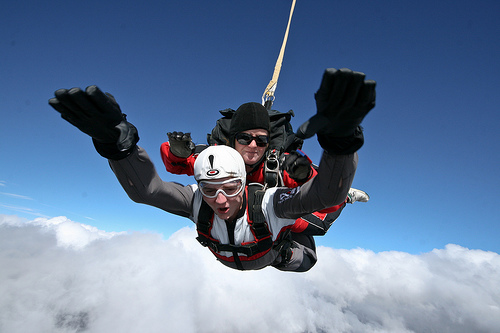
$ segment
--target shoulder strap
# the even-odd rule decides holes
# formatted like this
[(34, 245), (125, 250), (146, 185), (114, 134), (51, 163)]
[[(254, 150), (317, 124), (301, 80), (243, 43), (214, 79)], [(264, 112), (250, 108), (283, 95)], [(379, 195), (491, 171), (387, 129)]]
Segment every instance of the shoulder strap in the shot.
[(251, 223), (251, 226), (254, 231), (255, 236), (258, 241), (266, 237), (270, 237), (270, 232), (264, 215), (262, 211), (262, 205), (263, 197), (265, 193), (264, 187), (260, 184), (250, 184), (248, 187), (248, 205), (249, 223)]
[(197, 228), (198, 236), (196, 239), (200, 242), (200, 244), (204, 246), (208, 246), (210, 241), (209, 236), (210, 238), (210, 229), (211, 229), (214, 212), (206, 202), (202, 199), (201, 205), (198, 214), (198, 220), (196, 224)]

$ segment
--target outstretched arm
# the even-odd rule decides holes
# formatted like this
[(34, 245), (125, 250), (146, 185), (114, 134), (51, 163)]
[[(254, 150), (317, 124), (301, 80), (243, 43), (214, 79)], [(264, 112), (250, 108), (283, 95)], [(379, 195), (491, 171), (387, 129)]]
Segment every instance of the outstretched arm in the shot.
[(120, 183), (130, 198), (135, 202), (150, 205), (161, 209), (173, 214), (188, 217), (192, 214), (192, 202), (194, 195), (192, 186), (184, 186), (180, 184), (172, 182), (165, 182), (159, 177), (153, 164), (145, 150), (138, 146), (128, 157), (120, 160), (109, 160), (110, 165)]
[(331, 68), (325, 70), (320, 87), (315, 95), (317, 110), (317, 114), (312, 117), (299, 128), (297, 135), (303, 138), (308, 138), (317, 133), (318, 141), (324, 150), (317, 176), (297, 189), (278, 189), (273, 197), (275, 213), (278, 217), (289, 218), (297, 218), (306, 214), (342, 203), (345, 199), (354, 177), (358, 160), (357, 151), (365, 142), (360, 124), (369, 111), (375, 106), (375, 81), (365, 79), (365, 74), (347, 69), (338, 70)]
[(83, 132), (91, 136), (96, 150), (104, 157), (108, 159), (111, 166), (122, 186), (132, 200), (157, 207), (171, 213), (187, 217), (192, 214), (192, 207), (193, 189), (189, 186), (185, 187), (176, 183), (163, 182), (158, 175), (153, 164), (145, 151), (136, 145), (139, 139), (136, 128), (127, 121), (119, 106), (112, 95), (103, 93), (97, 86), (88, 86), (84, 92), (80, 88), (60, 89), (55, 92), (55, 97), (49, 100), (49, 104), (60, 113), (62, 118), (66, 120)]
[(357, 153), (346, 155), (335, 155), (324, 152), (319, 166), (318, 175), (303, 185), (299, 187), (291, 189), (285, 188), (278, 188), (274, 195), (274, 205), (276, 215), (281, 218), (291, 218), (295, 219), (310, 213), (317, 211), (343, 203), (352, 184), (357, 166), (358, 158)]

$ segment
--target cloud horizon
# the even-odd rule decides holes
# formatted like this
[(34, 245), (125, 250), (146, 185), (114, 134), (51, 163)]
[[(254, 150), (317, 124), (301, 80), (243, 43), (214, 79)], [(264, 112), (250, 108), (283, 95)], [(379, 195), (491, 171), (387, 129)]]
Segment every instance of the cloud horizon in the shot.
[(500, 257), (497, 253), (465, 248), (454, 244), (417, 255), (393, 251), (376, 253), (365, 249), (348, 250), (318, 247), (318, 264), (306, 273), (288, 273), (269, 268), (258, 271), (242, 272), (230, 269), (217, 262), (211, 254), (197, 243), (194, 228), (182, 228), (165, 241), (159, 233), (108, 233), (91, 226), (72, 221), (65, 217), (25, 219), (12, 215), (0, 215), (0, 332), (160, 332), (171, 331), (194, 332), (248, 332), (252, 331), (327, 332), (494, 332), (500, 325)]

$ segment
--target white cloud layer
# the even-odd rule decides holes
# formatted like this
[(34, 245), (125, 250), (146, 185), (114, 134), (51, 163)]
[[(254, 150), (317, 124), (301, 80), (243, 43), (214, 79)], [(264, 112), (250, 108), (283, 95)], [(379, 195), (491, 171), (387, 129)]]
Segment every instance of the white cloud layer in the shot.
[(163, 240), (161, 235), (149, 233), (109, 233), (61, 217), (28, 221), (15, 216), (0, 215), (0, 332), (18, 333), (31, 332), (145, 332), (361, 332), (365, 333), (376, 332), (500, 332), (500, 257), (497, 253), (466, 249), (455, 244), (420, 255), (397, 252), (374, 253), (368, 250), (340, 250), (322, 247), (318, 249), (319, 263), (309, 273), (286, 273), (270, 268), (259, 271), (241, 272), (229, 269), (216, 262), (213, 256), (195, 241), (195, 231), (190, 228), (181, 229), (168, 240)]

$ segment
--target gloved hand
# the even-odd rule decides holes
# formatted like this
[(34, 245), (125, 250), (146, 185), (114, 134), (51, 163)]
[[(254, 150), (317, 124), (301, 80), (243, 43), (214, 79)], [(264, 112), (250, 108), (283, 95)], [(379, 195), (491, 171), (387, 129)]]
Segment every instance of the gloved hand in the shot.
[(304, 139), (311, 137), (316, 133), (324, 136), (333, 137), (348, 137), (354, 134), (365, 116), (375, 105), (375, 90), (376, 82), (372, 80), (365, 80), (365, 74), (360, 72), (356, 72), (349, 69), (342, 69), (338, 70), (330, 68), (325, 70), (320, 87), (316, 93), (315, 97), (317, 108), (317, 114), (301, 125), (297, 132), (297, 136)]
[(60, 89), (55, 92), (55, 98), (49, 99), (49, 103), (56, 111), (60, 112), (62, 118), (93, 138), (94, 145), (99, 153), (103, 156), (110, 159), (120, 159), (126, 157), (139, 140), (136, 127), (126, 121), (126, 116), (121, 111), (119, 106), (113, 96), (109, 94), (104, 94), (97, 86), (93, 85), (86, 88), (85, 92), (79, 88), (65, 89)]
[(310, 175), (311, 171), (311, 161), (304, 155), (297, 151), (293, 151), (285, 155), (285, 159), (282, 165), (284, 170), (288, 173), (291, 178), (296, 181), (302, 183), (307, 181)]
[(176, 132), (168, 132), (167, 135), (169, 140), (170, 148), (171, 152), (176, 156), (182, 158), (186, 158), (190, 156), (194, 152), (195, 146), (191, 138), (190, 133)]

